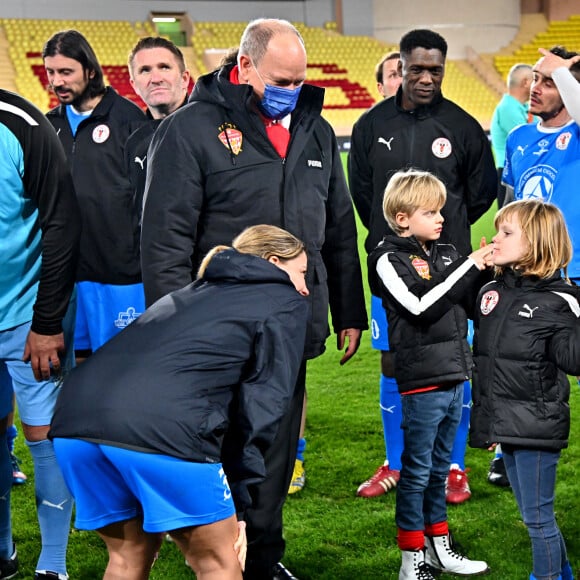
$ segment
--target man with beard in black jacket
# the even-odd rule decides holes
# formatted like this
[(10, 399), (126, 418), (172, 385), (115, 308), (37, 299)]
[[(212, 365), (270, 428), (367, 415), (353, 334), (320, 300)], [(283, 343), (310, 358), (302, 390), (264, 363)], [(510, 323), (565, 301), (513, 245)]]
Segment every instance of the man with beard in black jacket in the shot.
[(137, 213), (133, 210), (133, 191), (127, 175), (124, 160), (124, 147), (129, 135), (146, 120), (144, 114), (136, 105), (120, 95), (111, 87), (105, 87), (103, 71), (92, 48), (84, 36), (74, 29), (56, 32), (45, 44), (42, 54), (49, 82), (61, 104), (46, 114), (55, 128), (67, 154), (81, 211), (82, 228), (77, 276), (77, 312), (75, 332), (75, 348), (77, 359), (84, 358), (101, 346), (144, 311), (144, 299), (139, 260), (139, 234)]
[[(303, 39), (293, 25), (283, 20), (263, 19), (251, 22), (242, 36), (236, 65), (230, 64), (198, 79), (188, 105), (174, 113), (161, 123), (150, 146), (142, 225), (142, 271), (148, 305), (169, 292), (187, 285), (205, 253), (216, 244), (227, 243), (248, 225), (263, 223), (282, 227), (303, 240), (308, 251), (307, 283), (310, 291), (312, 314), (306, 338), (304, 360), (322, 354), (327, 336), (329, 303), (339, 350), (347, 345), (341, 364), (354, 356), (367, 324), (354, 214), (333, 129), (321, 116), (324, 90), (305, 83), (307, 62)], [(282, 510), (294, 466), (306, 377), (306, 366), (303, 362), (290, 410), (266, 459), (266, 480), (255, 488), (256, 507), (248, 512), (248, 558), (245, 578), (255, 580), (292, 577), (279, 562), (283, 555)]]

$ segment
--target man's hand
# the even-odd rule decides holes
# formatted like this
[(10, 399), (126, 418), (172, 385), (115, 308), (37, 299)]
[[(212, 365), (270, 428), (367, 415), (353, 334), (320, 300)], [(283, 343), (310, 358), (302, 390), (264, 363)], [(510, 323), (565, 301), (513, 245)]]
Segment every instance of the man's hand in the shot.
[(539, 48), (538, 50), (543, 56), (534, 67), (536, 71), (545, 76), (551, 78), (554, 70), (560, 67), (570, 68), (575, 63), (580, 61), (580, 55), (567, 59), (562, 58), (556, 55), (544, 48)]
[(245, 570), (245, 563), (247, 551), (246, 523), (247, 522), (242, 521), (238, 521), (238, 531), (239, 529), (238, 537), (234, 545), (234, 549), (237, 554), (238, 560), (240, 564), (242, 571)]
[(31, 330), (28, 335), (22, 360), (25, 362), (30, 362), (34, 375), (37, 381), (46, 380), (50, 378), (51, 370), (56, 374), (60, 373), (61, 364), (60, 362), (59, 353), (64, 352), (65, 346), (63, 333), (55, 335), (41, 335), (36, 333)]
[(348, 343), (344, 354), (340, 361), (340, 365), (344, 365), (357, 351), (360, 345), (361, 335), (362, 330), (353, 328), (348, 328), (340, 331), (337, 335), (337, 346), (338, 350), (342, 350), (345, 346), (346, 339), (348, 338)]

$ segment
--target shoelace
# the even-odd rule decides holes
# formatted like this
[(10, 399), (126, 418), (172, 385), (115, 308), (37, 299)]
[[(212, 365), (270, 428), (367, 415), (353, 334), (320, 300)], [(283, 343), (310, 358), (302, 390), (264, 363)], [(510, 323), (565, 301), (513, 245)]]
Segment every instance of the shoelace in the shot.
[(459, 545), (457, 545), (450, 532), (448, 539), (447, 538), (444, 540), (444, 544), (446, 552), (453, 558), (461, 561), (467, 558), (461, 553), (461, 549)]
[(424, 562), (420, 562), (417, 566), (418, 578), (418, 580), (435, 580), (434, 576), (431, 573), (429, 566)]

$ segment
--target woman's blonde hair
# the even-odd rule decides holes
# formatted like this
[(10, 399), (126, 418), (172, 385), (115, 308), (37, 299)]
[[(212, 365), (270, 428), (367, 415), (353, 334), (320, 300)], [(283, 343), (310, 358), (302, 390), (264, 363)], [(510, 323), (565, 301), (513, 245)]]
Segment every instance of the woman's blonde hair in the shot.
[(410, 216), (419, 208), (425, 208), (439, 210), (444, 206), (446, 199), (446, 188), (442, 181), (429, 172), (412, 169), (402, 171), (398, 171), (391, 178), (385, 190), (383, 200), (383, 214), (389, 226), (397, 235), (401, 235), (403, 231), (396, 222), (397, 214), (403, 212)]
[[(267, 260), (274, 256), (282, 260), (290, 260), (295, 258), (305, 251), (304, 243), (286, 230), (275, 226), (267, 225), (255, 225), (245, 229), (233, 240), (232, 247), (240, 253), (250, 254)], [(224, 245), (220, 245), (211, 249), (201, 262), (197, 277), (202, 278), (209, 263), (216, 254), (231, 248)]]
[[(527, 244), (527, 249), (524, 255), (515, 267), (524, 275), (545, 278), (550, 277), (562, 269), (564, 276), (567, 280), (567, 267), (572, 257), (572, 245), (562, 212), (555, 205), (537, 200), (519, 200), (510, 203), (499, 210), (494, 219), (494, 225), (497, 231), (502, 223), (516, 219), (522, 231), (522, 235)], [(503, 272), (504, 268), (499, 266), (495, 268), (497, 273)]]

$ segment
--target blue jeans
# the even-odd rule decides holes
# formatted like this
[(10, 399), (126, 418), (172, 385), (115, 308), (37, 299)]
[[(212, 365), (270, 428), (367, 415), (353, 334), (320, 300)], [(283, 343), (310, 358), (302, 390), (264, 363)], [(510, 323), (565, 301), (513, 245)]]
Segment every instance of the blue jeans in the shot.
[(404, 448), (402, 456), (402, 469), (397, 487), (396, 512), (396, 523), (398, 528), (408, 531), (420, 531), (425, 529), (425, 525), (436, 524), (447, 520), (445, 485), (449, 470), (451, 453), (458, 425), (461, 418), (463, 398), (463, 382), (451, 388), (406, 395), (402, 395), (402, 426), (404, 437)]
[(514, 449), (502, 445), (504, 463), (521, 515), (526, 526), (532, 543), (533, 573), (537, 580), (557, 580), (567, 561), (567, 555), (565, 543), (555, 519), (554, 506), (556, 471), (560, 453), (546, 450)]

